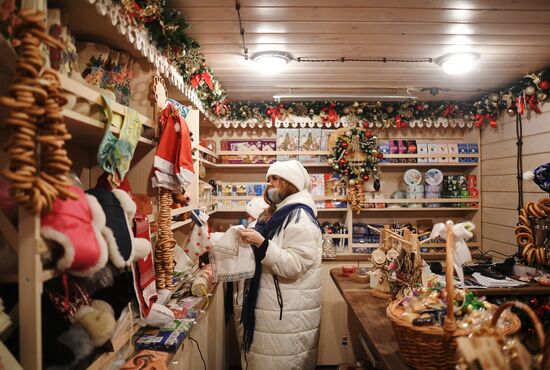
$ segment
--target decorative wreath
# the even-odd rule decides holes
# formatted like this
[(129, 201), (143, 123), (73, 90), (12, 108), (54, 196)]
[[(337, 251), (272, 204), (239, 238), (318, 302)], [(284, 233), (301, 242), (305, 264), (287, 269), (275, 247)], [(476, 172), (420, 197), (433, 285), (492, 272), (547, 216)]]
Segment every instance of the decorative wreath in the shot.
[(537, 203), (531, 202), (527, 204), (524, 208), (520, 209), (519, 218), (519, 224), (515, 229), (516, 240), (517, 244), (520, 248), (521, 255), (530, 266), (539, 266), (550, 265), (550, 256), (547, 256), (544, 246), (536, 245), (534, 235), (534, 222), (539, 222), (536, 220), (548, 220), (548, 216), (550, 215), (550, 198), (542, 198)]
[(332, 135), (337, 135), (331, 153), (328, 158), (328, 164), (332, 165), (334, 172), (348, 179), (349, 186), (351, 186), (374, 179), (374, 184), (375, 190), (378, 190), (380, 184), (379, 179), (379, 170), (378, 166), (379, 160), (383, 158), (383, 154), (379, 152), (377, 137), (373, 135), (372, 131), (354, 127), (338, 130)]

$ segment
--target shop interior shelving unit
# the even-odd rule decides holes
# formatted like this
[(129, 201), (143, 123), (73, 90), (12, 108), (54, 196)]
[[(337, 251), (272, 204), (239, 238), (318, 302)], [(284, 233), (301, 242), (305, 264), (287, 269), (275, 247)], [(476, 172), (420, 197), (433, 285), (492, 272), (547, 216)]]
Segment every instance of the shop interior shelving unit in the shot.
[[(446, 175), (477, 175), (477, 188), (481, 190), (481, 163), (479, 154), (460, 154), (456, 157), (474, 158), (477, 162), (395, 163), (380, 163), (381, 177), (381, 191), (385, 198), (373, 200), (373, 203), (386, 203), (386, 208), (364, 208), (359, 212), (352, 211), (350, 207), (344, 208), (318, 208), (320, 221), (340, 222), (346, 225), (349, 232), (345, 234), (329, 235), (335, 239), (347, 238), (348, 248), (337, 255), (336, 260), (369, 260), (369, 254), (359, 253), (352, 253), (352, 248), (368, 246), (364, 244), (353, 244), (352, 233), (354, 223), (385, 224), (395, 222), (403, 224), (416, 220), (431, 220), (434, 224), (449, 219), (456, 221), (470, 220), (476, 225), (475, 238), (469, 245), (473, 252), (477, 254), (481, 248), (481, 198), (397, 199), (390, 199), (391, 194), (398, 190), (403, 181), (403, 175), (406, 170), (416, 167), (423, 175), (429, 168), (438, 168)], [(301, 151), (245, 152), (223, 151), (219, 150), (214, 154), (210, 153), (218, 162), (201, 159), (202, 164), (206, 169), (206, 180), (213, 179), (219, 183), (241, 185), (265, 182), (265, 174), (270, 164), (221, 164), (221, 156), (228, 157), (238, 155), (299, 155), (326, 156), (330, 151), (305, 152)], [(479, 148), (480, 139), (479, 130), (463, 128), (449, 128), (445, 129), (408, 129), (396, 130), (372, 129), (380, 141), (392, 139), (414, 139), (428, 143), (476, 143)], [(228, 139), (250, 139), (275, 138), (277, 129), (218, 129), (206, 125), (201, 130), (201, 140), (213, 140), (219, 149), (221, 140)], [(218, 194), (218, 213), (212, 220), (214, 227), (223, 228), (230, 224), (237, 224), (240, 218), (246, 217), (244, 206), (236, 207), (222, 206), (223, 201), (239, 200), (244, 201), (253, 198), (249, 196), (225, 196)], [(389, 154), (386, 158), (429, 158), (450, 157), (445, 154)], [(325, 163), (315, 164), (303, 163), (309, 173), (331, 173), (332, 167)], [(392, 203), (405, 205), (413, 203), (440, 203), (440, 208), (421, 208), (391, 207)], [(444, 259), (444, 253), (422, 253), (425, 259)], [(316, 196), (314, 200), (345, 200), (345, 197)], [(465, 203), (465, 207), (449, 207), (448, 203)], [(432, 243), (426, 247), (443, 247), (443, 245)], [(470, 203), (476, 203), (477, 207), (470, 207)]]
[[(44, 282), (60, 275), (60, 271), (44, 269), (41, 257), (49, 248), (48, 243), (40, 237), (40, 218), (20, 207), (18, 211), (18, 224), (14, 226), (0, 210), (0, 231), (10, 246), (18, 255), (18, 274), (0, 274), (0, 282), (18, 282), (19, 301), (10, 314), (13, 324), (0, 335), (4, 339), (18, 324), (20, 333), (20, 364), (25, 370), (42, 369), (41, 296)], [(105, 122), (70, 109), (63, 109), (62, 113), (72, 138), (66, 145), (74, 169), (86, 189), (93, 187), (101, 172), (96, 163), (97, 149), (105, 131)], [(104, 16), (100, 15), (88, 0), (72, 1), (49, 1), (48, 6), (61, 8), (67, 12), (71, 21), (69, 26), (73, 34), (105, 43), (130, 54), (149, 73), (156, 68), (140, 55), (140, 51), (126, 38), (117, 32), (117, 28)], [(131, 96), (130, 106), (139, 112), (143, 128), (128, 176), (133, 191), (154, 197), (157, 192), (150, 187), (149, 181), (156, 144), (154, 136), (155, 126), (153, 103), (137, 101)], [(76, 96), (80, 102), (99, 109), (102, 99), (99, 92), (84, 82), (60, 74), (62, 88), (65, 92)], [(194, 164), (196, 176), (187, 191), (191, 199), (189, 206), (172, 210), (172, 217), (199, 208), (212, 214), (213, 203), (199, 204), (198, 153), (203, 150), (209, 152), (206, 148), (202, 148), (195, 142)], [(0, 35), (0, 80), (4, 95), (15, 70), (16, 55)], [(112, 339), (115, 354), (130, 342), (139, 327), (128, 322), (118, 336)], [(191, 219), (173, 222), (172, 227), (177, 241), (185, 240), (191, 226)], [(186, 121), (195, 138), (199, 138), (199, 110), (191, 109)], [(95, 360), (90, 369), (104, 369), (114, 358), (113, 353), (106, 353)], [(27, 0), (22, 2), (22, 7), (44, 10), (45, 1)], [(181, 90), (169, 85), (169, 96), (188, 101)], [(124, 106), (113, 101), (111, 108), (114, 114), (124, 115)], [(8, 128), (0, 126), (2, 145), (9, 136)], [(139, 88), (148, 91), (151, 80), (139, 81)], [(151, 223), (156, 221), (156, 213), (148, 216)], [(7, 158), (0, 156), (0, 165), (5, 165)], [(0, 122), (6, 112), (0, 110)], [(113, 133), (118, 134), (118, 128), (112, 127)], [(86, 24), (96, 26), (86, 28)]]

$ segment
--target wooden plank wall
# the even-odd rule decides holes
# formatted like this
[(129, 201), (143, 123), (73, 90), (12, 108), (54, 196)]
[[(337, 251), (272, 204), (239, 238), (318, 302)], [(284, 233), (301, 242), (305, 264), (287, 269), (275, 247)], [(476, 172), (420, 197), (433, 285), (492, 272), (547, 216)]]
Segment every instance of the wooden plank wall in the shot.
[[(515, 117), (509, 117), (504, 111), (502, 116), (498, 121), (498, 129), (484, 128), (481, 133), (482, 183), (482, 247), (484, 251), (493, 250), (509, 255), (515, 253), (516, 249), (514, 230), (517, 220), (517, 214), (516, 210), (518, 199), (516, 175), (516, 140)], [(523, 171), (531, 170), (544, 163), (550, 162), (550, 105), (543, 106), (541, 115), (532, 114), (530, 119), (523, 118)], [(542, 197), (548, 195), (532, 182), (524, 182), (524, 202), (536, 201)], [(496, 258), (503, 257), (490, 253)]]

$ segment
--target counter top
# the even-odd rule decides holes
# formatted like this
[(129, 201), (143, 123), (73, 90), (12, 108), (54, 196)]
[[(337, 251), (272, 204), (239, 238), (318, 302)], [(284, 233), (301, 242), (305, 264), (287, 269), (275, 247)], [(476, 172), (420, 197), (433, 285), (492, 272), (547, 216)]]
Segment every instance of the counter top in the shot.
[[(330, 269), (330, 275), (340, 293), (348, 306), (348, 312), (359, 324), (357, 328), (349, 328), (350, 331), (354, 329), (359, 331), (364, 342), (365, 351), (369, 351), (366, 357), (372, 357), (370, 362), (375, 362), (376, 367), (387, 369), (410, 369), (401, 356), (398, 345), (395, 339), (392, 325), (386, 315), (387, 300), (373, 296), (368, 284), (354, 282), (343, 276), (341, 268)], [(523, 287), (511, 288), (472, 289), (480, 295), (489, 296), (546, 295), (550, 295), (550, 287), (545, 287), (534, 283)]]
[(340, 268), (331, 269), (330, 274), (339, 291), (348, 305), (349, 311), (360, 324), (359, 331), (373, 357), (377, 367), (388, 369), (408, 369), (410, 368), (403, 360), (400, 354), (398, 345), (394, 337), (394, 332), (391, 324), (386, 315), (387, 300), (375, 297), (370, 293), (371, 289), (365, 284), (352, 282), (343, 276)]

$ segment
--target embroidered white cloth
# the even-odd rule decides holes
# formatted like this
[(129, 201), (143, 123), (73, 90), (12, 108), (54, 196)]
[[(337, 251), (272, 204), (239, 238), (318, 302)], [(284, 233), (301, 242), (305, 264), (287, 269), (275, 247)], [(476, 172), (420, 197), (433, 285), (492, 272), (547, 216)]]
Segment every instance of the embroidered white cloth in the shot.
[(461, 283), (464, 285), (464, 275), (462, 265), (467, 262), (472, 260), (470, 252), (466, 242), (464, 241), (474, 237), (472, 232), (475, 228), (475, 225), (469, 221), (455, 224), (451, 221), (447, 221), (446, 223), (438, 223), (433, 226), (429, 239), (434, 239), (439, 236), (441, 238), (445, 240), (447, 239), (447, 231), (446, 226), (449, 225), (454, 235), (453, 256), (453, 265)]
[(214, 281), (219, 282), (238, 281), (253, 278), (255, 270), (255, 260), (252, 248), (251, 246), (242, 242), (239, 234), (239, 230), (245, 228), (241, 225), (230, 227), (226, 233), (212, 233), (211, 236), (215, 243), (214, 247), (209, 256), (212, 267)]

